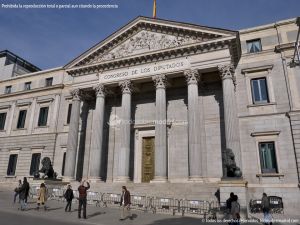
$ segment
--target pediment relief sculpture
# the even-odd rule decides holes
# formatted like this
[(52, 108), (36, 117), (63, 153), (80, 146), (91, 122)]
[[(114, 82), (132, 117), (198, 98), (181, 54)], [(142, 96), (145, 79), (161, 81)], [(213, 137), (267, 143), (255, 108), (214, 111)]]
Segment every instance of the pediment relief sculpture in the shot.
[(138, 54), (165, 49), (172, 48), (194, 43), (201, 42), (205, 41), (206, 38), (199, 36), (198, 37), (192, 36), (177, 36), (173, 35), (154, 32), (150, 31), (143, 30), (138, 33), (124, 42), (120, 45), (111, 50), (100, 55), (91, 61), (87, 64), (91, 64), (104, 61), (112, 60)]

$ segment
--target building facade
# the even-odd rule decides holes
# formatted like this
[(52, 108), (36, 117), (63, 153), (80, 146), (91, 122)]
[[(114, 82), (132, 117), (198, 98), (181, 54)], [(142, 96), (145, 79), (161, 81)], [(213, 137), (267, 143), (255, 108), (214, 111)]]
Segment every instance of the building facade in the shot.
[[(300, 66), (296, 63), (291, 64), (298, 28), (295, 18), (253, 28), (235, 31), (143, 17), (138, 17), (63, 67), (41, 71), (35, 70), (24, 74), (0, 75), (0, 179), (4, 182), (14, 181), (24, 176), (31, 177), (38, 168), (43, 157), (49, 157), (59, 177), (71, 182), (85, 178), (97, 184), (113, 185), (122, 182), (137, 186), (141, 184), (173, 186), (182, 184), (186, 186), (198, 184), (219, 187), (228, 181), (232, 186), (238, 180), (243, 182), (245, 206), (249, 199), (260, 198), (263, 192), (282, 197), (285, 202), (289, 202), (287, 209), (290, 214), (297, 215), (300, 203), (299, 179), (300, 161)], [(229, 181), (228, 177), (242, 175), (229, 169), (239, 167), (243, 177)], [(5, 61), (5, 53), (0, 60)]]

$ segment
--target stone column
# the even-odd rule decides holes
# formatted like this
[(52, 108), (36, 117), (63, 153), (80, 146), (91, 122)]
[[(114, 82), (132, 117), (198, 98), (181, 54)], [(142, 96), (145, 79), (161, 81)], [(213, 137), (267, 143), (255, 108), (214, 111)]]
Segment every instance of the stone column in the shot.
[(90, 154), (91, 158), (90, 159), (90, 179), (95, 182), (96, 181), (100, 181), (102, 180), (101, 175), (103, 175), (102, 170), (101, 172), (102, 167), (101, 162), (102, 164), (103, 148), (102, 150), (103, 138), (104, 119), (105, 103), (105, 90), (104, 85), (100, 84), (96, 85), (94, 89), (96, 93), (96, 105), (95, 110), (93, 114), (92, 125), (91, 147)]
[(156, 111), (155, 134), (155, 176), (153, 182), (167, 182), (167, 120), (166, 97), (166, 75), (157, 75), (153, 77), (156, 88)]
[(81, 103), (79, 95), (80, 95), (80, 89), (76, 89), (71, 92), (71, 93), (73, 97), (72, 104), (72, 108), (69, 129), (67, 147), (66, 155), (65, 166), (64, 180), (74, 180), (75, 178), (75, 170), (76, 160), (78, 141), (79, 122), (80, 118), (80, 109)]
[[(223, 99), (224, 117), (225, 127), (226, 151), (228, 154), (228, 149), (231, 149), (235, 157), (235, 161), (237, 166), (242, 170), (241, 152), (240, 148), (239, 125), (237, 112), (237, 108), (235, 90), (236, 80), (234, 74), (234, 66), (230, 64), (231, 65), (222, 65), (218, 66), (218, 67), (222, 81), (223, 95)], [(226, 174), (223, 175), (226, 176)]]
[(205, 149), (205, 140), (203, 140), (203, 135), (201, 135), (201, 130), (205, 128), (205, 124), (203, 112), (200, 108), (199, 104), (198, 87), (199, 74), (197, 70), (188, 70), (184, 72), (186, 78), (188, 87), (188, 140), (189, 162), (189, 176), (190, 180), (198, 180), (205, 175), (203, 169), (204, 171), (203, 165), (203, 161)]
[(122, 103), (120, 131), (121, 131), (120, 136), (120, 146), (118, 154), (118, 176), (117, 181), (122, 182), (128, 182), (129, 180), (129, 175), (130, 153), (130, 146), (131, 126), (130, 122), (131, 118), (131, 99), (132, 85), (130, 80), (126, 80), (124, 81), (119, 83), (120, 86), (122, 91)]

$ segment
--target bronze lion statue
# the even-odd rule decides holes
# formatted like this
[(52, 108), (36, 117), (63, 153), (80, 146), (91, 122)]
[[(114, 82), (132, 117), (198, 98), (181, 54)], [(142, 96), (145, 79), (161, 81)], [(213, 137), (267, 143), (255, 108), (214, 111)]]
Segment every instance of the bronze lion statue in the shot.
[[(44, 174), (42, 177), (42, 178), (55, 179), (56, 179), (57, 175), (54, 171), (53, 168), (51, 161), (49, 157), (44, 157), (41, 162), (42, 166), (42, 168), (37, 172), (40, 172)], [(34, 177), (39, 177), (39, 174)]]

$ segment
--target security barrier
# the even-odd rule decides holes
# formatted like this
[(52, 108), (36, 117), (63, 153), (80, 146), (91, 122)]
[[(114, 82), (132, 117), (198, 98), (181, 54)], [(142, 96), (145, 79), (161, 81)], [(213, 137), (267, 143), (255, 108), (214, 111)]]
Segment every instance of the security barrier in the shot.
[(29, 192), (30, 197), (33, 198), (37, 196), (38, 194), (38, 192), (40, 188), (40, 186), (31, 186)]
[(102, 195), (102, 202), (104, 207), (107, 207), (109, 205), (113, 207), (118, 207), (120, 206), (121, 194), (110, 193), (106, 193)]
[[(161, 197), (149, 197), (141, 195), (131, 195), (131, 209), (136, 210), (140, 210), (144, 212), (150, 210), (154, 213), (166, 213), (174, 215), (179, 212), (182, 216), (189, 215), (194, 215), (203, 216), (205, 219), (210, 218), (215, 219), (217, 213), (223, 210), (224, 206), (226, 208), (225, 202), (223, 205), (216, 201), (194, 200), (169, 198)], [(115, 193), (103, 193), (88, 191), (87, 194), (87, 203), (93, 205), (100, 207), (119, 207), (121, 199), (121, 194)], [(276, 213), (283, 213), (283, 205), (282, 198), (275, 196), (269, 196), (271, 212)], [(58, 187), (56, 188), (48, 188), (48, 194), (50, 199), (61, 201), (64, 201), (64, 194), (66, 190)], [(261, 208), (261, 200), (250, 200), (250, 208), (251, 212), (258, 212)], [(30, 193), (31, 197), (37, 196), (40, 186), (31, 186)], [(78, 202), (79, 197), (79, 193), (77, 190), (73, 190), (74, 197), (73, 201)]]
[(151, 198), (144, 196), (135, 195), (131, 195), (131, 208), (137, 210), (141, 210), (145, 212), (147, 211), (150, 206), (151, 200)]
[(100, 197), (102, 197), (101, 193), (89, 191), (87, 193), (87, 203), (90, 204), (96, 204), (94, 205), (98, 206), (102, 200), (102, 198)]
[(50, 197), (50, 199), (58, 200), (59, 201), (63, 201), (65, 200), (64, 196), (65, 190), (63, 189), (58, 188), (54, 188), (52, 189), (48, 189), (48, 194)]
[(180, 210), (183, 216), (186, 214), (192, 214), (203, 215), (205, 219), (210, 212), (211, 207), (209, 202), (208, 201), (196, 200), (189, 200), (184, 199), (180, 200)]
[[(277, 196), (268, 196), (270, 211), (272, 213), (279, 214), (283, 214), (284, 212), (284, 208), (282, 198)], [(254, 200), (250, 200), (249, 204), (250, 212), (253, 213), (261, 213), (263, 212), (262, 201), (261, 199), (256, 199)]]
[(155, 197), (154, 196), (151, 200), (151, 208), (153, 213), (159, 212), (162, 213), (172, 213), (174, 216), (177, 210), (178, 212), (180, 208), (180, 205), (179, 200), (171, 198)]

